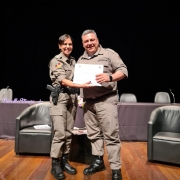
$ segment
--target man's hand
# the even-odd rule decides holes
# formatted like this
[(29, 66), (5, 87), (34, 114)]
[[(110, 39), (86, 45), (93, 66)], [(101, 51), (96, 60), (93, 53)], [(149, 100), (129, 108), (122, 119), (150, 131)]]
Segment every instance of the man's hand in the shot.
[(109, 82), (110, 81), (109, 76), (109, 75), (105, 73), (101, 73), (96, 75), (96, 79), (97, 83), (103, 84), (101, 83), (105, 82)]

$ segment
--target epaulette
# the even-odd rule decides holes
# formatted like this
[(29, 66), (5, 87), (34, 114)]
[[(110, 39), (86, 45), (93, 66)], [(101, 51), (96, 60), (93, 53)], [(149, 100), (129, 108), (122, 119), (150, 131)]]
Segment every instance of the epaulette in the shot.
[(107, 48), (105, 48), (105, 49), (110, 51), (114, 53), (116, 53), (113, 49)]
[(57, 55), (53, 58), (62, 59), (61, 55), (60, 57), (60, 54)]
[(49, 62), (48, 67), (50, 67), (50, 64), (53, 59), (61, 59), (62, 57), (61, 58), (59, 54), (57, 55), (55, 55), (54, 58), (52, 58)]

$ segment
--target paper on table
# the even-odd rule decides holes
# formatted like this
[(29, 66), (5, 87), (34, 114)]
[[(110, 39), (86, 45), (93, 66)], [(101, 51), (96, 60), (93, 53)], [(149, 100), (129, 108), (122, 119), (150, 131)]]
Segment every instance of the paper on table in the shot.
[(72, 130), (71, 132), (75, 135), (87, 134), (87, 130)]
[(73, 83), (81, 84), (85, 83), (89, 81), (91, 81), (91, 85), (96, 86), (101, 86), (101, 84), (97, 83), (95, 79), (95, 75), (101, 73), (103, 73), (103, 65), (87, 64), (79, 64), (81, 63), (77, 64), (76, 63), (75, 67)]
[(35, 125), (34, 128), (37, 129), (51, 129), (51, 127), (47, 125)]
[(75, 135), (87, 134), (87, 132), (86, 127), (81, 128), (75, 127), (73, 127), (73, 130), (71, 132)]

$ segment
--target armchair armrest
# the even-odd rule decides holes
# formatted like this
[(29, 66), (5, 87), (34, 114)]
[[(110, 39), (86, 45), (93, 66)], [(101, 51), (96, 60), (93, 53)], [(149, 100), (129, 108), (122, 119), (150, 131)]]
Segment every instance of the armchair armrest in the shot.
[(151, 112), (150, 118), (148, 124), (147, 139), (148, 146), (146, 147), (148, 147), (147, 150), (148, 159), (151, 160), (153, 159), (152, 148), (153, 150), (153, 137), (156, 133), (160, 131), (161, 127), (160, 122), (158, 119), (159, 119), (159, 115), (161, 111), (159, 108), (157, 108)]

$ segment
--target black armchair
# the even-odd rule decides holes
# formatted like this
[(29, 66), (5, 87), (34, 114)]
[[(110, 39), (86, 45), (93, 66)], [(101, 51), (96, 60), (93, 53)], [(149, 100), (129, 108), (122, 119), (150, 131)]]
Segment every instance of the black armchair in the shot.
[(166, 162), (171, 163), (180, 164), (180, 107), (178, 106), (161, 106), (163, 107), (159, 107), (152, 111), (149, 122), (148, 123), (148, 135), (147, 150), (148, 160), (151, 161), (155, 160), (156, 161)]
[[(32, 105), (24, 110), (16, 119), (15, 141), (15, 154), (26, 153), (27, 153), (48, 154), (50, 154), (51, 142), (52, 142), (53, 134), (53, 129), (51, 117), (49, 111), (50, 103), (48, 102), (43, 102), (41, 103)], [(34, 126), (36, 125), (47, 125), (51, 127), (50, 129), (35, 129)]]

